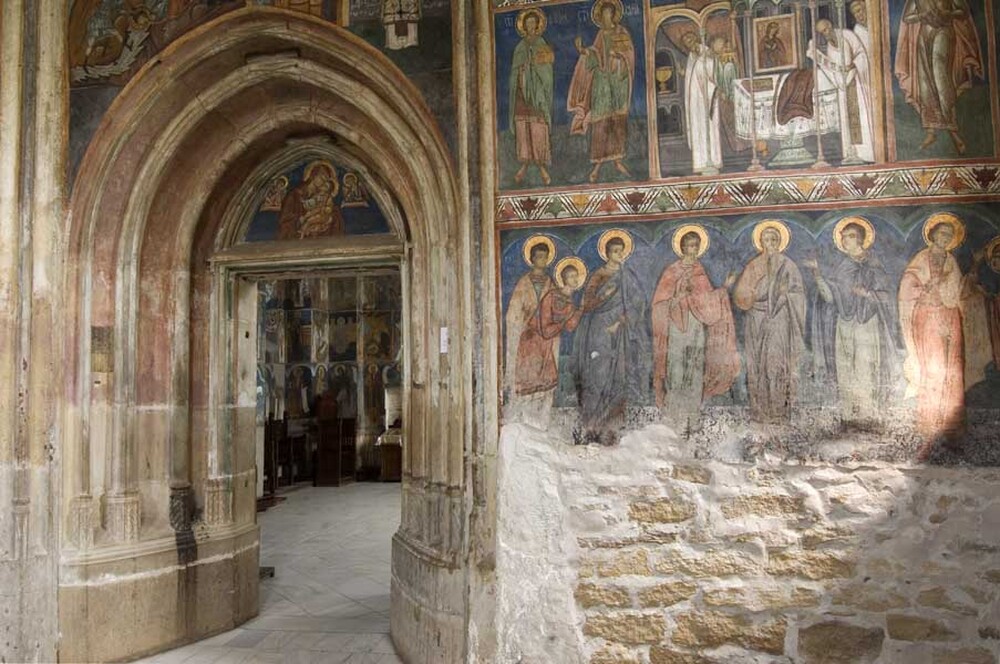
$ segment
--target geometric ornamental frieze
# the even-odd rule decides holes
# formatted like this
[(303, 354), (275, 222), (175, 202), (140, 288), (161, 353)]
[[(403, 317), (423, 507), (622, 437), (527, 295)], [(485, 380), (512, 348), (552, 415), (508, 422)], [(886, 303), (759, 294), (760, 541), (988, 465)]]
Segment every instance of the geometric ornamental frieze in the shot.
[(869, 169), (862, 172), (786, 175), (778, 174), (682, 183), (634, 186), (610, 186), (582, 191), (549, 191), (498, 195), (496, 221), (499, 226), (511, 226), (531, 222), (568, 219), (587, 219), (671, 216), (675, 213), (717, 211), (745, 211), (750, 208), (884, 201), (903, 199), (950, 199), (958, 201), (1000, 194), (1000, 167), (995, 163), (957, 166)]

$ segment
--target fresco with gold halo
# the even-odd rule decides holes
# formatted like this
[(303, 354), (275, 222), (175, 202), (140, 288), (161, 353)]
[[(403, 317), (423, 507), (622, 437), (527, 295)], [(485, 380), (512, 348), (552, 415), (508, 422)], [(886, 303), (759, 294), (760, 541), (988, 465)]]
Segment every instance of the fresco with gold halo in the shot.
[(258, 196), (260, 200), (255, 214), (247, 226), (243, 241), (250, 242), (328, 238), (348, 235), (390, 233), (390, 226), (378, 203), (372, 198), (364, 177), (358, 172), (335, 165), (329, 161), (321, 159), (307, 159), (272, 179)]
[(996, 38), (998, 19), (994, 1), (926, 0), (819, 0), (813, 4), (786, 0), (654, 0), (645, 9), (622, 0), (534, 1), (495, 2), (496, 137), (501, 191), (682, 178), (789, 171), (817, 171), (932, 159), (957, 160), (992, 158), (1000, 154)]
[(845, 206), (837, 210), (694, 217), (662, 221), (546, 226), (501, 231), (501, 296), (503, 319), (503, 420), (545, 429), (575, 444), (614, 445), (627, 430), (662, 423), (697, 444), (701, 453), (749, 458), (769, 452), (783, 457), (999, 465), (1000, 453), (994, 438), (1000, 413), (1000, 265), (1000, 204), (865, 208)]

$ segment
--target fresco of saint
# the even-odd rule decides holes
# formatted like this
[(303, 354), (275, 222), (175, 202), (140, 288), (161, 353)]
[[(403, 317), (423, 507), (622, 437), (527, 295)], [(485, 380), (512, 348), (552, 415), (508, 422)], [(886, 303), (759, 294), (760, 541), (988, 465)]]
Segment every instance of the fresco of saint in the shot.
[(590, 134), (590, 160), (593, 165), (588, 181), (596, 183), (603, 163), (612, 162), (617, 170), (626, 176), (630, 174), (623, 161), (626, 157), (628, 122), (636, 64), (635, 48), (627, 28), (621, 24), (624, 9), (620, 0), (596, 0), (592, 10), (592, 19), (599, 29), (593, 44), (586, 48), (580, 37), (576, 37), (575, 44), (579, 57), (569, 89), (567, 107), (573, 116), (570, 133), (578, 135)]
[[(518, 280), (507, 307), (505, 336), (506, 340), (505, 384), (508, 395), (506, 410), (507, 420), (520, 421), (543, 428), (548, 417), (543, 398), (538, 397), (540, 383), (546, 383), (545, 378), (540, 378), (545, 358), (553, 352), (551, 340), (545, 340), (541, 335), (540, 304), (547, 293), (555, 286), (548, 270), (555, 256), (555, 247), (551, 239), (543, 235), (536, 235), (526, 240), (523, 250), (524, 259), (531, 270)], [(558, 357), (558, 345), (553, 355)]]
[(653, 383), (657, 406), (661, 408), (674, 430), (685, 431), (697, 428), (700, 408), (703, 400), (727, 392), (740, 372), (741, 364), (736, 345), (736, 335), (728, 291), (735, 281), (735, 275), (730, 274), (722, 287), (714, 289), (699, 259), (709, 248), (709, 235), (700, 225), (686, 225), (675, 231), (672, 245), (679, 259), (665, 268), (659, 280), (652, 299), (653, 355)]
[(311, 163), (305, 168), (302, 182), (284, 198), (279, 218), (278, 239), (284, 240), (343, 235), (345, 231), (343, 218), (340, 210), (334, 201), (340, 189), (334, 167), (327, 161), (317, 161)]
[(576, 380), (580, 406), (584, 443), (615, 444), (618, 438), (618, 431), (624, 424), (624, 417), (627, 406), (644, 406), (648, 393), (650, 347), (645, 321), (647, 301), (644, 288), (636, 273), (624, 264), (633, 249), (633, 239), (625, 230), (615, 229), (604, 232), (598, 243), (599, 254), (607, 262), (592, 273), (584, 289), (582, 306), (583, 312), (574, 340), (574, 352), (576, 356)]
[(817, 32), (822, 38), (823, 47), (815, 49), (814, 40), (810, 40), (807, 53), (815, 56), (821, 73), (819, 83), (820, 89), (837, 89), (842, 153), (846, 161), (874, 162), (874, 134), (872, 98), (871, 94), (872, 78), (868, 48), (855, 31), (834, 28), (830, 20), (823, 18), (816, 23)]
[(966, 0), (907, 0), (902, 13), (894, 70), (906, 100), (919, 114), (926, 135), (920, 149), (926, 148), (935, 142), (937, 132), (943, 130), (949, 133), (956, 150), (961, 155), (967, 147), (961, 138), (956, 111), (957, 98), (972, 86), (974, 79), (983, 77), (983, 61), (978, 34)]
[(697, 175), (717, 175), (723, 166), (721, 138), (720, 104), (718, 100), (720, 93), (716, 78), (717, 60), (713, 51), (703, 44), (699, 36), (693, 30), (683, 34), (682, 43), (688, 53), (684, 86), (688, 144), (692, 152), (693, 170)]
[(522, 400), (530, 399), (538, 416), (536, 423), (542, 427), (547, 425), (559, 379), (559, 368), (560, 338), (563, 333), (575, 331), (579, 323), (582, 311), (574, 302), (573, 293), (580, 288), (586, 276), (586, 267), (579, 258), (569, 257), (561, 260), (554, 270), (555, 288), (551, 288), (542, 298), (538, 308), (538, 315), (534, 317), (521, 335), (516, 362), (515, 374), (517, 397)]
[(529, 167), (533, 165), (537, 167), (543, 183), (547, 186), (551, 181), (548, 168), (551, 163), (550, 128), (551, 130), (554, 79), (554, 51), (542, 36), (546, 26), (546, 15), (538, 8), (528, 8), (519, 13), (516, 23), (518, 32), (522, 38), (514, 51), (509, 85), (510, 95), (510, 128), (515, 137), (517, 159), (520, 166), (513, 180), (519, 184), (523, 182)]
[[(985, 377), (985, 371), (978, 371), (991, 363), (996, 371), (1000, 371), (1000, 237), (996, 237), (988, 243), (984, 249), (975, 253), (972, 268), (967, 276), (966, 291), (963, 301), (974, 306), (968, 306), (963, 317), (963, 331), (970, 340), (968, 344), (968, 351), (976, 353), (979, 357), (967, 363), (975, 373), (970, 374), (970, 367), (966, 366), (966, 388)], [(968, 310), (974, 307), (981, 312), (981, 321), (975, 316), (970, 316)], [(984, 374), (979, 378), (978, 373)]]
[(917, 398), (916, 426), (921, 435), (930, 440), (940, 437), (949, 439), (962, 434), (965, 428), (964, 344), (961, 307), (962, 273), (952, 252), (964, 242), (965, 226), (954, 214), (940, 213), (932, 216), (924, 225), (924, 236), (927, 246), (910, 261), (903, 275), (899, 291), (900, 320), (907, 351), (904, 372), (908, 385), (907, 396)]
[(833, 270), (824, 272), (815, 259), (806, 262), (805, 266), (813, 271), (818, 291), (812, 322), (812, 346), (828, 376), (835, 379), (839, 393), (841, 413), (846, 421), (864, 423), (878, 419), (880, 410), (890, 397), (898, 372), (898, 358), (901, 348), (895, 292), (886, 269), (870, 250), (875, 240), (875, 230), (869, 221), (861, 217), (846, 217), (837, 224), (833, 232), (834, 244), (843, 255)]
[(780, 221), (771, 220), (758, 223), (753, 232), (753, 243), (760, 254), (748, 263), (736, 283), (733, 298), (737, 307), (745, 312), (744, 352), (752, 421), (770, 423), (787, 422), (797, 394), (800, 358), (803, 351), (806, 314), (806, 299), (801, 274), (794, 262), (783, 253), (790, 243), (790, 230)]

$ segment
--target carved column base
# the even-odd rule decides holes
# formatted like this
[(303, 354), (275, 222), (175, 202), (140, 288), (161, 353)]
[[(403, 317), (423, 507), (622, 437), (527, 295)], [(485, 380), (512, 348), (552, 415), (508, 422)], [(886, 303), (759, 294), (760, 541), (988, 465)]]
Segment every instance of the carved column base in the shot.
[(95, 525), (94, 518), (94, 501), (92, 495), (77, 495), (71, 500), (69, 519), (69, 537), (72, 543), (80, 549), (86, 549), (93, 548)]
[(175, 531), (188, 531), (191, 529), (193, 496), (193, 492), (191, 486), (179, 486), (170, 488), (169, 511), (170, 524)]
[(204, 522), (210, 526), (220, 526), (232, 523), (233, 519), (233, 498), (231, 477), (209, 478), (205, 486), (205, 507)]
[(136, 493), (128, 493), (119, 495), (110, 495), (106, 497), (105, 515), (106, 529), (112, 541), (118, 543), (138, 541), (140, 532), (141, 510), (141, 497)]

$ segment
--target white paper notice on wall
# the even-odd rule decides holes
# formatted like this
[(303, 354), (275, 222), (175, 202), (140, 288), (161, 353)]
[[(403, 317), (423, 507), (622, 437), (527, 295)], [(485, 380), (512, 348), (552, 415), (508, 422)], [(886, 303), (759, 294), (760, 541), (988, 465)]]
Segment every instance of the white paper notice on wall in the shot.
[(441, 327), (440, 330), (440, 354), (447, 354), (449, 351), (449, 327)]

